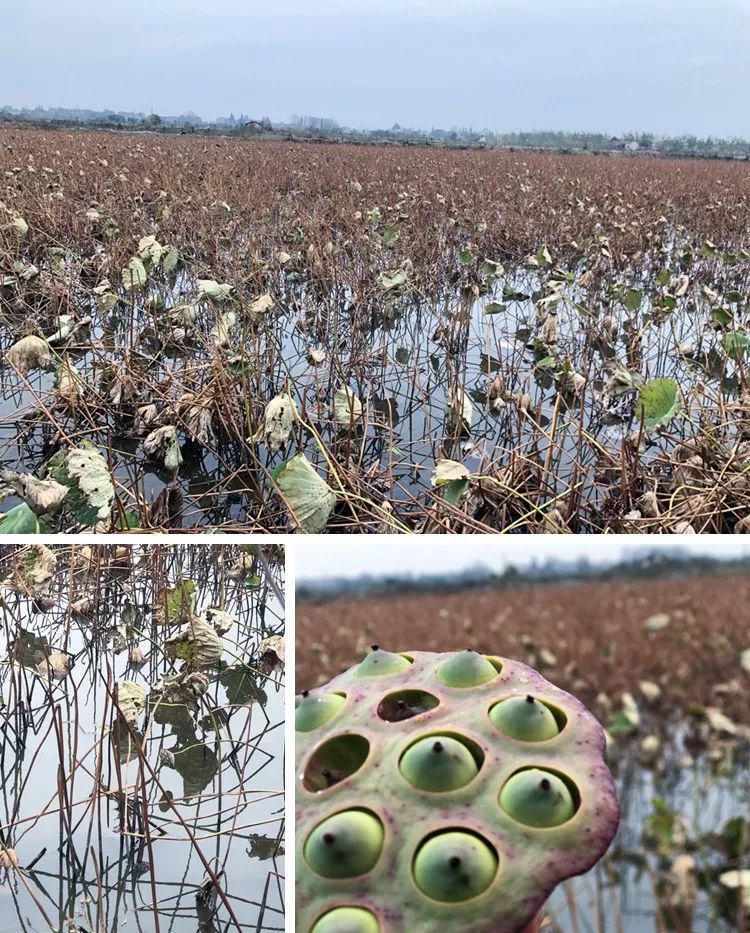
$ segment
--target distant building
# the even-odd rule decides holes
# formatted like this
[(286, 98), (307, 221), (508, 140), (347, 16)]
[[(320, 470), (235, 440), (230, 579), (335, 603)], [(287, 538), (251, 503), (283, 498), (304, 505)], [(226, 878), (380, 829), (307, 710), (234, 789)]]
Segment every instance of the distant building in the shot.
[(634, 140), (627, 140), (615, 137), (611, 137), (607, 146), (610, 151), (637, 151), (640, 147), (638, 142)]

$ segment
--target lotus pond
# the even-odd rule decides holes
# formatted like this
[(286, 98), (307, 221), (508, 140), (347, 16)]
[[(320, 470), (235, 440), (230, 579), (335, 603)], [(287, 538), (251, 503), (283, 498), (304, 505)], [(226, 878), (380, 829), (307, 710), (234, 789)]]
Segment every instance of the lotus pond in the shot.
[(8, 128), (0, 130), (0, 455), (6, 532), (207, 529), (326, 532), (745, 532), (750, 526), (747, 359), (750, 280), (750, 167), (744, 163), (321, 145)]
[(2, 583), (0, 673), (0, 924), (1, 933), (159, 931), (214, 933), (284, 930), (284, 690), (283, 550), (271, 546), (19, 547), (5, 545), (0, 562)]

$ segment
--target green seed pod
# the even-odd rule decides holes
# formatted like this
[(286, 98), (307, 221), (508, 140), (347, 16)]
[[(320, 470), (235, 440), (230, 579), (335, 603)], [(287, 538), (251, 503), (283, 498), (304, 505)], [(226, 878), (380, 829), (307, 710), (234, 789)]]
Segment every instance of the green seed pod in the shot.
[(496, 704), (490, 711), (490, 720), (504, 734), (515, 739), (531, 742), (545, 741), (559, 734), (558, 723), (549, 708), (530, 694), (525, 697), (512, 697)]
[(312, 870), (326, 878), (350, 878), (365, 874), (373, 868), (379, 857), (383, 846), (384, 834), (382, 823), (371, 813), (360, 810), (349, 810), (335, 814), (322, 822), (311, 832), (304, 846), (304, 858)]
[(413, 866), (414, 879), (421, 891), (432, 899), (447, 902), (462, 902), (478, 896), (490, 886), (497, 872), (498, 862), (497, 856), (487, 843), (475, 836), (466, 832), (450, 831), (433, 836), (424, 843), (417, 853)]
[(496, 677), (498, 672), (494, 665), (484, 656), (473, 651), (467, 650), (454, 655), (440, 665), (437, 670), (436, 675), (439, 681), (447, 686), (461, 688), (468, 688), (480, 685)]
[(301, 732), (311, 731), (330, 721), (339, 711), (345, 702), (345, 697), (336, 693), (327, 693), (314, 695), (304, 695), (295, 712), (295, 730)]
[(575, 812), (575, 805), (569, 789), (565, 783), (553, 773), (538, 769), (527, 769), (512, 775), (502, 788), (499, 798), (500, 805), (505, 812), (520, 823), (536, 828), (549, 828), (558, 826), (570, 820)]
[(419, 740), (409, 747), (402, 757), (399, 765), (402, 775), (414, 786), (420, 789), (433, 792), (443, 792), (457, 789), (469, 783), (478, 774), (478, 767), (473, 757), (464, 744), (448, 736), (430, 736)]
[(356, 668), (355, 672), (357, 676), (370, 676), (389, 675), (402, 671), (410, 666), (410, 662), (401, 655), (381, 650), (378, 645), (373, 645), (371, 651)]
[(339, 907), (328, 912), (319, 919), (312, 929), (312, 933), (379, 933), (380, 926), (375, 916), (368, 910), (355, 907)]

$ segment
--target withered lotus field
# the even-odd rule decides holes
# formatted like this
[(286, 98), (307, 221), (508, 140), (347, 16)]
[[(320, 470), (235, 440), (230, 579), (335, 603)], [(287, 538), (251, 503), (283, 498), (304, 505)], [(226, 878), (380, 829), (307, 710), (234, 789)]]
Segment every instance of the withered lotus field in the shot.
[(738, 162), (670, 160), (653, 157), (544, 155), (522, 152), (306, 144), (137, 134), (49, 131), (8, 126), (0, 129), (0, 456), (4, 496), (1, 531), (209, 530), (339, 532), (746, 532), (750, 527), (747, 306), (750, 289), (750, 165)]

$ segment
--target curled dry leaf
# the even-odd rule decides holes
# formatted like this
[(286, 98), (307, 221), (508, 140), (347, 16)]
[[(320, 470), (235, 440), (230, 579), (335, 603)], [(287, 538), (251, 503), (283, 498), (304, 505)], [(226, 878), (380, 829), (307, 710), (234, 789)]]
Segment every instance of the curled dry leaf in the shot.
[(19, 860), (15, 849), (8, 847), (0, 846), (0, 868), (9, 871), (18, 869), (19, 865)]
[(190, 670), (196, 670), (214, 665), (222, 657), (224, 648), (222, 641), (215, 628), (198, 618), (194, 618), (188, 624), (184, 630), (166, 640), (165, 649), (167, 657), (174, 659), (181, 659), (186, 662)]
[(206, 621), (213, 626), (219, 636), (225, 635), (232, 627), (236, 623), (236, 619), (224, 610), (210, 606), (205, 613)]
[(53, 480), (41, 480), (27, 474), (23, 474), (12, 471), (5, 471), (2, 475), (2, 480), (19, 498), (23, 499), (35, 514), (40, 515), (53, 512), (59, 507), (68, 492), (69, 488)]
[(285, 661), (285, 644), (283, 636), (273, 635), (261, 641), (258, 647), (257, 652), (259, 659), (258, 669), (267, 677), (277, 669), (283, 668)]
[(136, 728), (140, 717), (145, 708), (147, 697), (147, 691), (142, 685), (129, 681), (123, 681), (116, 684), (116, 704), (120, 715), (131, 727)]
[(309, 363), (314, 366), (322, 365), (327, 360), (326, 351), (321, 348), (310, 348), (307, 353), (307, 358)]
[(254, 575), (256, 564), (256, 558), (254, 553), (250, 551), (242, 551), (227, 571), (227, 576), (231, 579), (237, 581), (243, 580), (248, 576)]
[(253, 315), (262, 315), (268, 312), (273, 306), (274, 302), (270, 294), (266, 293), (257, 298), (250, 306), (250, 313)]
[(143, 445), (145, 453), (153, 459), (162, 460), (166, 469), (172, 471), (177, 470), (183, 461), (178, 440), (176, 428), (172, 425), (167, 425), (156, 429), (149, 434), (144, 441)]
[(57, 650), (53, 650), (44, 660), (40, 661), (36, 668), (37, 673), (44, 678), (58, 680), (62, 680), (69, 674), (71, 665), (71, 656), (65, 652)]
[(48, 367), (52, 359), (52, 352), (48, 343), (45, 339), (34, 335), (29, 335), (22, 338), (10, 347), (6, 354), (6, 361), (22, 375), (27, 375), (31, 370)]
[(43, 545), (32, 545), (19, 549), (14, 553), (12, 566), (11, 585), (20, 592), (33, 596), (39, 595), (45, 591), (53, 578), (57, 567), (57, 557), (51, 549)]

